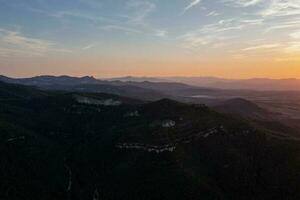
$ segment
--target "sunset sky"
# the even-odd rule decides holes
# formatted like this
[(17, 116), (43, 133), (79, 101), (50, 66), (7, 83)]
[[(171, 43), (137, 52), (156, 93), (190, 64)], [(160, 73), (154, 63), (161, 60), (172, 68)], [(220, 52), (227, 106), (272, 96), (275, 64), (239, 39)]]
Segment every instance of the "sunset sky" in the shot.
[(230, 78), (243, 78), (260, 77), (283, 78), (293, 77), (300, 78), (300, 0), (25, 0), (0, 0), (0, 74), (17, 77), (25, 77), (44, 74), (60, 75), (65, 74), (78, 76), (91, 75), (98, 77), (111, 77), (131, 75), (140, 76), (214, 76)]

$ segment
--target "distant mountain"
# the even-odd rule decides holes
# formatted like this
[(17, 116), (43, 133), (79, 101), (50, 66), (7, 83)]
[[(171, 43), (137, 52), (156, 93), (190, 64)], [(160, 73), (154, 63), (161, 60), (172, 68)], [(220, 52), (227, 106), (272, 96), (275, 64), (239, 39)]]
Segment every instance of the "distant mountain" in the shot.
[[(41, 99), (46, 98), (61, 97), (70, 95), (74, 99), (79, 100), (77, 99), (84, 96), (87, 100), (90, 99), (98, 100), (109, 99), (120, 101), (127, 104), (140, 104), (145, 103), (144, 101), (136, 99), (126, 97), (112, 94), (99, 92), (100, 93), (76, 92), (68, 92), (63, 90), (53, 91), (47, 91), (38, 89), (37, 87), (27, 86), (16, 84), (1, 82), (0, 80), (0, 100), (5, 100), (9, 101), (18, 100), (26, 100), (26, 101), (34, 99)], [(74, 98), (77, 97), (79, 98)]]
[[(274, 112), (283, 114), (280, 117), (280, 121), (289, 121), (300, 118), (297, 106), (297, 103), (300, 98), (300, 92), (292, 91), (269, 91), (221, 89), (193, 86), (182, 83), (167, 81), (169, 82), (156, 82), (144, 81), (140, 82), (132, 81), (123, 81), (117, 80), (113, 81), (103, 80), (99, 80), (89, 76), (83, 77), (57, 76), (41, 76), (29, 78), (14, 79), (12, 78), (1, 76), (0, 80), (10, 83), (15, 83), (37, 87), (44, 90), (64, 91), (73, 92), (107, 93), (139, 99), (146, 101), (155, 101), (163, 98), (167, 98), (187, 103), (204, 104), (213, 107), (222, 103), (227, 100), (237, 98), (241, 98), (249, 100), (259, 105), (263, 108)], [(255, 110), (243, 113), (254, 116), (266, 116), (270, 119), (273, 119), (273, 114), (259, 113), (253, 108)], [(229, 105), (226, 109), (230, 109), (236, 113), (240, 110), (234, 110), (234, 107), (238, 108), (242, 107), (239, 105), (230, 107)], [(206, 83), (211, 82), (216, 79), (210, 77), (205, 79)], [(280, 102), (286, 102), (285, 105)]]
[[(41, 89), (51, 90), (72, 91), (88, 92), (99, 93), (108, 93), (125, 96), (147, 100), (158, 100), (162, 98), (170, 97), (169, 95), (162, 93), (158, 90), (152, 89), (150, 82), (149, 83), (149, 87), (146, 82), (144, 83), (127, 83), (119, 81), (109, 81), (99, 80), (89, 76), (81, 77), (59, 76), (40, 76), (29, 78), (22, 78), (18, 79), (1, 76), (0, 81), (3, 81), (9, 83), (19, 84), (37, 87)], [(157, 84), (159, 88), (159, 83), (154, 83)]]
[(230, 81), (230, 79), (226, 79), (213, 77), (183, 77), (178, 76), (174, 77), (165, 77), (166, 80), (172, 81), (179, 82), (195, 86), (207, 87), (214, 84), (214, 83), (219, 82), (225, 82)]
[(298, 91), (300, 90), (300, 79), (272, 79), (264, 78), (242, 79), (229, 79), (210, 77), (165, 77), (166, 80), (183, 83), (200, 87), (205, 87), (225, 89), (231, 89), (254, 90), (259, 90), (264, 91), (269, 90), (280, 91), (284, 90), (289, 91), (293, 90)]
[(104, 80), (96, 79), (93, 77), (88, 76), (82, 77), (60, 76), (38, 76), (30, 78), (11, 78), (3, 76), (0, 76), (0, 80), (5, 82), (12, 83), (27, 85), (31, 85), (41, 87), (50, 87), (53, 85), (62, 85), (66, 86), (83, 85), (91, 85), (100, 84), (118, 86), (132, 86), (160, 91), (166, 91), (191, 88), (194, 87), (182, 83), (170, 82), (164, 81), (160, 82), (160, 79), (150, 78), (146, 79), (142, 78), (126, 77), (119, 79), (112, 79)]
[[(93, 199), (119, 199), (130, 200), (163, 199), (168, 200), (185, 199), (273, 199), (281, 196), (285, 199), (299, 199), (300, 175), (299, 161), (300, 155), (299, 141), (283, 132), (274, 135), (273, 130), (257, 127), (248, 121), (232, 115), (220, 114), (203, 105), (190, 105), (166, 99), (148, 103), (130, 98), (107, 94), (96, 94), (76, 92), (42, 91), (35, 88), (4, 83), (0, 83), (1, 88), (0, 105), (0, 195), (2, 200), (45, 199), (67, 200), (76, 199), (88, 200)], [(244, 104), (243, 100), (233, 100)]]
[(182, 83), (194, 86), (201, 87), (210, 88), (214, 88), (234, 90), (251, 90), (270, 91), (268, 90), (275, 91), (300, 91), (300, 80), (291, 78), (292, 79), (274, 79), (264, 78), (242, 79), (229, 79), (213, 77), (179, 77), (181, 76), (173, 77), (135, 77), (129, 76), (131, 77), (124, 77), (112, 79), (110, 80), (118, 80), (124, 82), (130, 81), (135, 82), (142, 82), (146, 81), (155, 82), (173, 82)]
[(11, 78), (3, 76), (0, 76), (0, 80), (5, 82), (12, 83), (27, 85), (43, 86), (56, 85), (70, 85), (89, 84), (94, 84), (99, 82), (101, 82), (93, 77), (88, 76), (82, 77), (60, 76), (38, 76), (30, 78)]
[(124, 77), (120, 77), (112, 78), (104, 79), (110, 81), (114, 81), (131, 82), (146, 82), (144, 81), (151, 82), (169, 82), (169, 80), (161, 78), (149, 77), (138, 77), (130, 76), (126, 76)]
[(31, 86), (35, 86), (41, 89), (52, 90), (76, 91), (85, 92), (89, 92), (108, 93), (136, 98), (146, 100), (158, 100), (164, 98), (170, 98), (186, 102), (202, 102), (201, 100), (189, 99), (188, 91), (194, 89), (200, 92), (206, 91), (206, 89), (188, 85), (183, 83), (169, 82), (152, 82), (139, 79), (141, 81), (126, 81), (134, 78), (127, 78), (123, 80), (100, 80), (93, 77), (86, 76), (84, 77), (56, 76), (40, 76), (29, 78), (11, 78), (3, 76), (0, 76), (0, 81)]
[(168, 95), (155, 90), (143, 88), (137, 86), (131, 85), (125, 85), (103, 84), (82, 84), (80, 85), (74, 85), (70, 86), (62, 85), (52, 85), (51, 87), (47, 87), (46, 89), (53, 90), (57, 90), (74, 91), (81, 92), (102, 93), (107, 93), (135, 98), (139, 99), (152, 101), (154, 100), (158, 100), (163, 98), (172, 97)]
[(300, 80), (296, 79), (250, 79), (248, 80), (237, 80), (225, 82), (221, 81), (211, 84), (211, 87), (216, 87), (226, 89), (242, 89), (261, 90), (266, 90), (283, 91), (285, 90), (290, 91), (294, 90), (299, 92), (300, 88)]
[(108, 84), (123, 86), (134, 86), (146, 89), (149, 89), (158, 91), (171, 94), (178, 91), (187, 89), (196, 88), (196, 87), (181, 83), (171, 82), (153, 82), (147, 81), (139, 82), (129, 81), (125, 82), (121, 81), (112, 81)]

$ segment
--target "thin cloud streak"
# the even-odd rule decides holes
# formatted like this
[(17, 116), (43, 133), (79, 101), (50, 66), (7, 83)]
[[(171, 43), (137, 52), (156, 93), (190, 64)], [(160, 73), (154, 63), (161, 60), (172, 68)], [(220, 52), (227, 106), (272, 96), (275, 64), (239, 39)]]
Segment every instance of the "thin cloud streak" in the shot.
[(82, 50), (88, 50), (96, 46), (96, 44), (90, 44), (82, 48)]
[(107, 26), (103, 26), (99, 28), (107, 31), (111, 31), (114, 30), (121, 31), (129, 33), (133, 33), (137, 34), (142, 33), (142, 31), (135, 29), (127, 27), (116, 25), (105, 25)]
[(193, 0), (190, 4), (185, 7), (182, 14), (185, 14), (187, 11), (200, 3), (201, 3), (202, 0)]
[(277, 43), (275, 44), (266, 44), (255, 46), (248, 47), (242, 50), (243, 51), (247, 51), (258, 50), (265, 49), (263, 50), (268, 49), (273, 49), (277, 48), (281, 46), (281, 45)]
[(239, 7), (245, 7), (254, 6), (260, 3), (264, 2), (264, 0), (223, 0), (223, 2), (228, 4), (229, 5), (233, 5)]
[(219, 16), (221, 14), (216, 11), (212, 11), (210, 12), (205, 16)]

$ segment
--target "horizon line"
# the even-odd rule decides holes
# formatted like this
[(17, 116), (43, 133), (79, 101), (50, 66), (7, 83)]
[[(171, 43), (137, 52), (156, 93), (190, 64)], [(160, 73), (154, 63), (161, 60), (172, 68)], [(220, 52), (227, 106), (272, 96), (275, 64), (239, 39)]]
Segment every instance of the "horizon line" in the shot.
[(167, 78), (213, 78), (217, 79), (234, 80), (253, 80), (257, 79), (272, 80), (300, 80), (300, 78), (292, 77), (286, 78), (282, 78), (264, 77), (266, 76), (260, 77), (238, 78), (230, 78), (218, 76), (209, 75), (205, 76), (198, 75), (184, 76), (177, 75), (165, 76), (161, 75), (155, 76), (136, 76), (132, 75), (114, 76), (110, 76), (104, 77), (92, 75), (78, 75), (58, 74), (42, 74), (26, 76), (12, 76), (1, 74), (0, 75), (1, 76), (2, 76), (15, 79), (30, 78), (45, 76), (62, 77), (64, 76), (71, 77), (79, 78), (88, 77), (94, 78), (100, 80), (118, 79), (127, 78), (141, 78), (139, 79), (146, 78), (160, 79)]

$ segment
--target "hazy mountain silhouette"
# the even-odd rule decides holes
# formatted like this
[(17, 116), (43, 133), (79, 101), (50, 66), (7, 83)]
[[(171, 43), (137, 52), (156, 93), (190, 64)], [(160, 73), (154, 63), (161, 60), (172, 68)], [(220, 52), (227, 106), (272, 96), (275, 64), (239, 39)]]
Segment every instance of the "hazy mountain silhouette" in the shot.
[(149, 78), (137, 77), (130, 77), (130, 79), (126, 79), (125, 77), (121, 78), (116, 78), (113, 80), (128, 80), (141, 82), (143, 80), (152, 80), (156, 82), (179, 82), (191, 85), (200, 87), (204, 87), (224, 89), (237, 89), (235, 90), (241, 89), (246, 90), (244, 89), (251, 90), (272, 90), (279, 91), (286, 90), (288, 91), (293, 90), (300, 91), (300, 80), (292, 78), (290, 79), (277, 79), (263, 78), (241, 79), (230, 79), (211, 77), (161, 77), (157, 78), (153, 77)]

